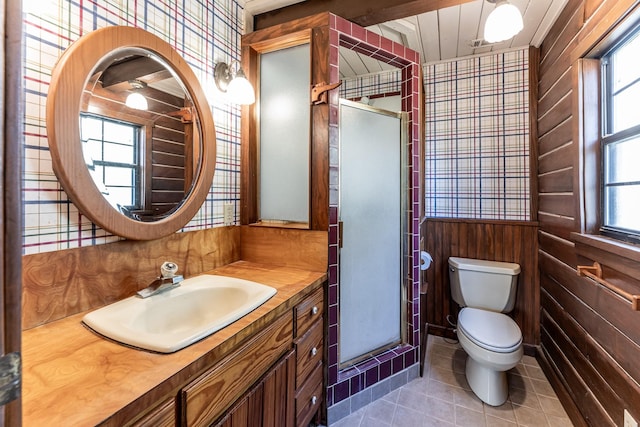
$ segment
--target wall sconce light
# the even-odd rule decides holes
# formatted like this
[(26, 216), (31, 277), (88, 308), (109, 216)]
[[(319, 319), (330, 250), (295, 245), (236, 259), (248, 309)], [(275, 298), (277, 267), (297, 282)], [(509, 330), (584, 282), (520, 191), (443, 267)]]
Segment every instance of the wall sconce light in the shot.
[(232, 102), (243, 105), (249, 105), (255, 103), (255, 95), (253, 87), (246, 77), (238, 61), (234, 60), (228, 65), (223, 62), (217, 63), (214, 69), (214, 78), (217, 88), (222, 92), (226, 93)]
[(484, 39), (490, 43), (494, 43), (504, 41), (513, 37), (523, 29), (523, 20), (519, 9), (515, 6), (510, 4), (508, 0), (487, 0), (487, 2), (496, 4), (495, 8), (489, 15), (486, 21), (484, 31)]
[(138, 80), (129, 80), (128, 82), (134, 91), (129, 94), (126, 99), (125, 105), (130, 108), (140, 110), (148, 110), (148, 101), (142, 94), (136, 91), (143, 89), (147, 87), (147, 85), (145, 82)]

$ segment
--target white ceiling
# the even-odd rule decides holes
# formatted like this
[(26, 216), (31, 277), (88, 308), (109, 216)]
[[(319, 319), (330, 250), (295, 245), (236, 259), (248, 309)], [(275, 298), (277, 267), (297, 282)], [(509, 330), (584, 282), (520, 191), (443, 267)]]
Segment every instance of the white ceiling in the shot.
[[(539, 47), (568, 0), (509, 0), (523, 13), (524, 29), (509, 41), (488, 45), (482, 40), (484, 24), (489, 13), (496, 7), (484, 0), (476, 0), (464, 4), (367, 27), (368, 29), (394, 41), (399, 42), (419, 52), (423, 63), (432, 62), (486, 53), (493, 51), (528, 46)], [(340, 70), (342, 75), (348, 77), (379, 72), (392, 67), (346, 49), (341, 49)], [(246, 0), (245, 5), (248, 21), (253, 20), (251, 16), (302, 1), (300, 0)]]

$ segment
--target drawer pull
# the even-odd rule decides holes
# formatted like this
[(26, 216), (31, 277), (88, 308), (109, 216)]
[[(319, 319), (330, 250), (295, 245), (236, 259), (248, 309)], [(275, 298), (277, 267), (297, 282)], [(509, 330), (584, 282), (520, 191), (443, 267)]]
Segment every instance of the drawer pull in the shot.
[(312, 315), (316, 315), (317, 314), (319, 310), (317, 306), (314, 306), (311, 311), (312, 311)]
[(312, 396), (311, 400), (311, 404), (314, 405), (315, 405), (317, 401), (317, 397), (315, 396), (316, 395)]
[(317, 354), (317, 348), (315, 347), (314, 346), (311, 350), (311, 355), (314, 356)]

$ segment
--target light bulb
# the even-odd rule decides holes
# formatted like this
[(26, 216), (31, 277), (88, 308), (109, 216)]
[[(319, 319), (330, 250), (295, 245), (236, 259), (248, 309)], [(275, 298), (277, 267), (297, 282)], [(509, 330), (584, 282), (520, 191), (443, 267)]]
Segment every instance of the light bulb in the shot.
[(141, 94), (137, 92), (133, 92), (128, 95), (126, 99), (125, 105), (130, 108), (140, 110), (148, 110), (148, 103), (146, 98)]
[(250, 82), (246, 78), (241, 70), (240, 70), (233, 79), (232, 79), (227, 88), (227, 94), (232, 102), (243, 105), (249, 105), (255, 103), (255, 96), (253, 88)]
[(523, 29), (523, 22), (521, 14), (518, 8), (510, 3), (506, 0), (498, 0), (496, 7), (490, 14), (486, 20), (484, 32), (484, 39), (490, 43), (494, 43), (504, 41), (513, 37)]

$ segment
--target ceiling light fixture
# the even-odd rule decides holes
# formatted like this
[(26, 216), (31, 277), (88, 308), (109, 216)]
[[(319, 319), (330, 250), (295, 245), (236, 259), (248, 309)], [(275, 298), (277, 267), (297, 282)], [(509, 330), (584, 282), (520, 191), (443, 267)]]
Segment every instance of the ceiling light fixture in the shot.
[(487, 0), (487, 2), (496, 4), (495, 9), (490, 13), (486, 21), (484, 29), (484, 39), (490, 43), (494, 43), (504, 41), (513, 37), (523, 29), (523, 21), (521, 13), (519, 9), (507, 0)]
[(214, 78), (217, 88), (222, 92), (226, 93), (231, 101), (237, 104), (248, 105), (255, 103), (255, 95), (253, 87), (246, 77), (242, 69), (240, 64), (237, 60), (233, 60), (229, 65), (223, 62), (217, 63), (214, 69)]
[(147, 84), (145, 82), (138, 80), (129, 80), (128, 82), (134, 91), (129, 94), (126, 99), (125, 105), (130, 108), (140, 110), (148, 110), (148, 102), (146, 98), (140, 93), (137, 91), (147, 87)]

